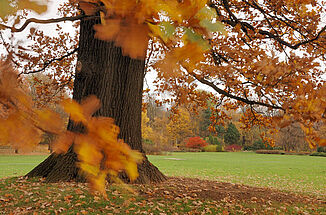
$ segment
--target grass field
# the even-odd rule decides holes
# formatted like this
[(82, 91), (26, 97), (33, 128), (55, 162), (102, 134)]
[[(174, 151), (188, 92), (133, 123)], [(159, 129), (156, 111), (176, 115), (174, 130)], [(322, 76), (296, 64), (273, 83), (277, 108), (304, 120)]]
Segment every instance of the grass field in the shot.
[(167, 156), (149, 156), (149, 160), (168, 176), (177, 176), (192, 177), (251, 185), (260, 187), (265, 186), (276, 188), (287, 192), (281, 192), (274, 189), (243, 186), (237, 184), (223, 183), (204, 180), (184, 178), (172, 178), (160, 184), (130, 185), (138, 194), (131, 193), (117, 185), (108, 185), (107, 190), (108, 199), (91, 195), (87, 188), (87, 184), (74, 182), (44, 183), (42, 179), (34, 178), (30, 179), (14, 177), (25, 174), (47, 157), (34, 155), (30, 156), (16, 155), (8, 156), (0, 155), (0, 178), (6, 178), (0, 180), (0, 214), (132, 214), (317, 214), (326, 214), (325, 202), (326, 158), (317, 157), (286, 155), (266, 155), (251, 153), (241, 152), (239, 153), (173, 153)]
[(150, 161), (155, 165), (164, 173), (169, 176), (180, 176), (191, 177), (243, 184), (262, 187), (271, 187), (286, 191), (300, 192), (324, 196), (326, 195), (326, 158), (322, 157), (287, 155), (278, 155), (258, 154), (250, 152), (220, 153), (210, 152), (204, 153), (173, 153), (167, 156), (149, 156)]
[(21, 176), (27, 173), (34, 167), (42, 161), (48, 156), (45, 155), (0, 155), (0, 178), (16, 176)]
[[(164, 173), (169, 176), (179, 176), (190, 177), (236, 183), (262, 187), (271, 187), (286, 191), (300, 192), (320, 196), (326, 196), (326, 158), (322, 157), (287, 155), (275, 155), (257, 154), (249, 152), (223, 153), (208, 153), (175, 153), (165, 156), (149, 156), (150, 161), (160, 169)], [(47, 157), (46, 156), (36, 155), (31, 156), (23, 155), (16, 155), (10, 156), (0, 155), (0, 178), (14, 176), (24, 175), (35, 166)]]

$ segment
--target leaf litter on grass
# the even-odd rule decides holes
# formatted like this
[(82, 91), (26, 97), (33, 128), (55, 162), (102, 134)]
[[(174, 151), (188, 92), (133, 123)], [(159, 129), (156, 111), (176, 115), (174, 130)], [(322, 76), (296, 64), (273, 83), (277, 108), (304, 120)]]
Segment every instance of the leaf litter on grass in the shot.
[(28, 179), (22, 177), (18, 178), (0, 179), (0, 214), (157, 214), (161, 215), (168, 214), (322, 214), (326, 214), (326, 199), (319, 199), (315, 196), (306, 196), (294, 193), (281, 192), (274, 189), (254, 187), (243, 185), (190, 178), (171, 177), (167, 181), (158, 184), (136, 185), (132, 185), (137, 194), (131, 193), (117, 185), (107, 185), (107, 191), (108, 199), (106, 200), (98, 195), (93, 195), (88, 191), (87, 184), (71, 182), (49, 183), (44, 183), (42, 179), (36, 178)]

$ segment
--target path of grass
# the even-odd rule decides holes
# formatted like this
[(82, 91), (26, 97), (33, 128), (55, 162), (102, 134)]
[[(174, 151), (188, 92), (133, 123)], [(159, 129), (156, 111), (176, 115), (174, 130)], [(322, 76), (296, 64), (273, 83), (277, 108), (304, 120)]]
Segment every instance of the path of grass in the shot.
[(192, 177), (236, 183), (240, 183), (254, 186), (267, 187), (273, 187), (281, 190), (307, 193), (322, 196), (326, 196), (326, 158), (322, 157), (287, 155), (277, 155), (257, 154), (249, 152), (227, 153), (222, 153), (208, 152), (206, 153), (173, 153), (167, 156), (149, 156), (150, 161), (168, 176), (179, 176)]

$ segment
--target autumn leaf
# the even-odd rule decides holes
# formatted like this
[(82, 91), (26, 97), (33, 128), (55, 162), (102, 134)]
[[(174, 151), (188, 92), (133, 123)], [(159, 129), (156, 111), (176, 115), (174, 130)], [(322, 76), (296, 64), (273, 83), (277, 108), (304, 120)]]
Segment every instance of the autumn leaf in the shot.
[[(77, 135), (75, 139), (75, 144), (74, 149), (75, 151), (78, 155), (80, 162), (89, 164), (90, 165), (94, 166), (98, 165), (101, 161), (103, 157), (103, 155), (100, 150), (97, 146), (93, 138), (88, 137), (90, 136), (84, 135)], [(84, 169), (85, 172), (88, 172), (87, 169)]]
[(55, 140), (52, 144), (52, 145), (54, 152), (58, 153), (58, 154), (62, 153), (66, 153), (71, 145), (73, 144), (75, 138), (75, 134), (74, 133), (69, 131), (65, 131), (58, 135)]
[(40, 14), (46, 12), (47, 10), (47, 8), (48, 0), (35, 1), (33, 0), (18, 0), (17, 3), (18, 9), (26, 9), (31, 10)]
[(10, 5), (11, 2), (8, 0), (4, 0), (0, 1), (0, 17), (2, 18), (9, 14), (15, 13), (14, 12), (14, 8), (11, 6)]
[(77, 154), (79, 167), (85, 175), (90, 184), (91, 188), (98, 190), (101, 194), (105, 195), (105, 180), (107, 176), (111, 174), (115, 177), (120, 171), (126, 171), (130, 179), (134, 180), (138, 177), (137, 164), (141, 161), (142, 157), (140, 153), (133, 150), (125, 143), (122, 140), (118, 139), (119, 129), (114, 123), (113, 119), (105, 117), (92, 117), (92, 115), (100, 106), (99, 100), (94, 96), (89, 96), (83, 100), (80, 104), (72, 100), (66, 100), (62, 103), (64, 110), (68, 112), (71, 116), (71, 120), (82, 123), (85, 128), (84, 133), (64, 132), (60, 134), (54, 144), (54, 147), (57, 152), (66, 152), (71, 145), (74, 144), (74, 150)]
[(149, 30), (147, 25), (143, 24), (138, 24), (133, 22), (129, 20), (108, 19), (105, 24), (95, 25), (94, 28), (96, 31), (95, 37), (103, 40), (114, 41), (116, 45), (121, 47), (125, 55), (128, 55), (133, 58), (138, 58), (142, 59), (145, 57), (148, 43), (148, 34)]
[(63, 132), (64, 128), (64, 124), (60, 115), (60, 114), (53, 111), (49, 109), (37, 109), (39, 110), (35, 110), (35, 112), (37, 119), (37, 126), (41, 128), (45, 128), (48, 132), (56, 134)]
[(91, 117), (100, 107), (101, 106), (100, 101), (96, 96), (92, 95), (91, 95), (81, 101), (81, 106), (83, 110), (83, 113), (86, 117), (87, 118)]
[(83, 113), (82, 107), (76, 102), (72, 100), (64, 100), (61, 104), (64, 109), (64, 111), (70, 114), (71, 119), (75, 121), (76, 122), (86, 122), (86, 119)]
[(40, 14), (46, 12), (47, 10), (47, 8), (48, 0), (37, 1), (31, 0), (18, 0), (13, 3), (12, 1), (6, 0), (1, 0), (0, 3), (0, 17), (4, 18), (5, 16), (14, 14), (17, 10), (25, 10), (23, 9), (31, 10), (35, 12)]
[(122, 25), (120, 29), (120, 31), (115, 41), (117, 45), (117, 46), (121, 46), (124, 54), (134, 58), (144, 59), (145, 57), (148, 44), (148, 39), (149, 41), (148, 34), (149, 30), (147, 25), (142, 24), (126, 23), (126, 25)]
[(105, 187), (106, 183), (107, 173), (103, 171), (101, 172), (97, 175), (97, 176), (90, 179), (90, 185), (93, 190), (99, 191), (102, 196), (106, 197), (106, 191)]
[(100, 39), (103, 40), (115, 40), (116, 37), (119, 32), (120, 28), (120, 24), (121, 20), (119, 19), (109, 19), (111, 20), (107, 20), (105, 24), (99, 24), (94, 26), (95, 32), (96, 30), (95, 37)]
[[(185, 33), (185, 37), (192, 45), (192, 46), (196, 43), (200, 48), (201, 46), (202, 52), (204, 52), (210, 49), (210, 45), (209, 44), (202, 36), (191, 29), (187, 28), (184, 28)], [(190, 59), (192, 59), (191, 57)]]
[(2, 115), (0, 121), (3, 128), (0, 132), (0, 136), (3, 143), (1, 144), (11, 144), (16, 149), (23, 151), (31, 151), (40, 143), (44, 132), (59, 134), (63, 131), (64, 124), (59, 114), (56, 113), (48, 108), (39, 109), (33, 104), (33, 100), (29, 92), (28, 88), (21, 85), (21, 80), (19, 80), (17, 75), (14, 70), (10, 66), (10, 64), (5, 65), (0, 63), (0, 102), (5, 109), (7, 109), (6, 113)]
[(64, 111), (68, 113), (73, 121), (78, 122), (86, 122), (88, 118), (90, 118), (95, 111), (100, 107), (100, 103), (98, 99), (94, 96), (91, 96), (83, 100), (81, 105), (76, 102), (76, 101), (68, 99), (63, 101), (61, 104), (64, 109)]

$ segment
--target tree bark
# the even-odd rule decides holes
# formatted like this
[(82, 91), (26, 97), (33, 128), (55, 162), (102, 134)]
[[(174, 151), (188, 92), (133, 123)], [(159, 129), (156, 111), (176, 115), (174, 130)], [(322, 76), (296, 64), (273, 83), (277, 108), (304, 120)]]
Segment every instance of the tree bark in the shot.
[[(78, 56), (78, 60), (81, 64), (81, 70), (76, 72), (74, 83), (73, 99), (80, 101), (89, 95), (95, 95), (101, 100), (102, 104), (101, 109), (94, 114), (100, 116), (112, 117), (120, 128), (120, 133), (119, 138), (123, 139), (132, 149), (138, 150), (143, 153), (141, 135), (141, 127), (142, 95), (144, 76), (144, 60), (131, 59), (129, 56), (123, 56), (121, 48), (114, 46), (114, 42), (107, 42), (95, 39), (94, 34), (93, 25), (100, 22), (98, 19), (80, 21), (80, 35)], [(37, 176), (45, 177), (47, 182), (65, 181), (74, 180), (81, 181), (85, 181), (76, 165), (77, 157), (73, 150), (69, 149), (68, 153), (59, 155), (52, 154), (44, 161), (26, 175), (30, 177)], [(155, 166), (150, 163), (144, 153), (145, 158), (143, 162), (138, 165), (139, 176), (136, 182), (139, 183), (160, 182), (165, 180), (166, 178)], [(70, 122), (67, 129), (75, 131), (80, 128)]]

